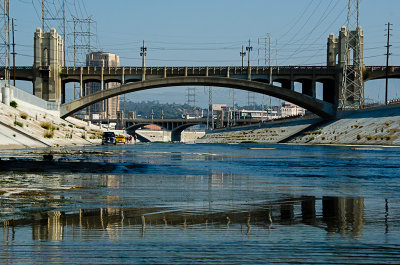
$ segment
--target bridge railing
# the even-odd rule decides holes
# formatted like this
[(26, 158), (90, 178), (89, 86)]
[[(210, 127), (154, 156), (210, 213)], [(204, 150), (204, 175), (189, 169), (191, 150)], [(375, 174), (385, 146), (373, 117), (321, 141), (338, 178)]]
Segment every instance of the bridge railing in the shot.
[[(365, 69), (368, 70), (373, 71), (371, 72), (376, 71), (386, 71), (386, 66), (365, 66)], [(400, 71), (400, 66), (390, 66), (388, 67), (389, 71), (393, 72)]]
[[(247, 66), (243, 67), (239, 66), (168, 66), (152, 66), (144, 68), (147, 75), (165, 75), (169, 76), (174, 75), (183, 75), (181, 76), (190, 75), (223, 75), (225, 76), (229, 74), (247, 74), (249, 69)], [(116, 67), (99, 67), (92, 66), (88, 67), (62, 67), (62, 74), (67, 75), (112, 75), (140, 75), (144, 73), (144, 69), (141, 67), (124, 66)], [(337, 67), (319, 66), (272, 66), (272, 72), (298, 72), (307, 71), (330, 72), (337, 71)], [(251, 68), (252, 74), (269, 74), (270, 67), (266, 66), (252, 66)]]

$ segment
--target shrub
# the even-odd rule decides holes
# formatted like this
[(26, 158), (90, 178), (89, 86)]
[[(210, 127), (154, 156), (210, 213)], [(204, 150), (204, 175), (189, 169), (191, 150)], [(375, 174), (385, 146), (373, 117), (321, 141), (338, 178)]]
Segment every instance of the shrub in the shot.
[(388, 141), (392, 139), (390, 135), (386, 135), (388, 136), (385, 136), (385, 139)]
[(358, 134), (357, 136), (357, 140), (360, 140), (362, 138), (361, 135)]
[(16, 121), (14, 121), (14, 125), (18, 126), (23, 127), (23, 123)]
[(21, 113), (20, 116), (22, 119), (26, 120), (28, 116), (28, 114), (26, 113)]
[(18, 105), (16, 101), (11, 101), (10, 104), (11, 107), (16, 108), (18, 107)]
[(83, 139), (87, 139), (86, 138), (85, 134), (81, 134), (81, 138)]
[(366, 138), (368, 139), (366, 140), (372, 140), (374, 138), (370, 135), (369, 134)]
[(53, 130), (52, 131), (56, 128), (49, 122), (41, 122), (40, 125), (43, 129), (49, 130)]
[(388, 121), (384, 123), (386, 124), (384, 125), (388, 126), (392, 123), (389, 121)]
[(322, 136), (321, 139), (324, 140), (327, 138), (324, 136)]
[(54, 132), (52, 131), (48, 131), (44, 133), (44, 138), (49, 138), (49, 139), (54, 137)]

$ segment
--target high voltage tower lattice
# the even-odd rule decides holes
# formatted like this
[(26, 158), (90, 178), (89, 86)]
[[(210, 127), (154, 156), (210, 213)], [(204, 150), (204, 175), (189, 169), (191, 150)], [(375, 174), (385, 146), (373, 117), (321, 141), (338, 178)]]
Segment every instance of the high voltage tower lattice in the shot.
[(7, 88), (10, 84), (10, 73), (9, 69), (10, 63), (10, 41), (9, 43), (10, 35), (10, 29), (9, 24), (10, 26), (9, 9), (9, 0), (0, 0), (0, 10), (1, 14), (0, 23), (0, 67), (4, 67), (4, 87), (1, 92), (4, 93)]
[[(86, 18), (79, 18), (73, 17), (69, 22), (73, 24), (73, 32), (69, 34), (72, 36), (73, 40), (72, 45), (68, 47), (73, 50), (73, 66), (83, 66), (87, 64), (90, 66), (90, 61), (86, 63), (86, 54), (90, 54), (93, 49), (91, 39), (95, 36), (91, 30), (91, 25), (96, 22), (90, 17)], [(74, 100), (76, 97), (76, 91), (78, 87), (74, 87)], [(90, 60), (90, 55), (89, 58)]]
[(66, 40), (66, 25), (65, 4), (65, 0), (61, 0), (57, 3), (53, 0), (41, 0), (42, 24), (42, 28), (43, 32), (49, 32), (53, 26), (57, 32), (61, 33), (63, 39), (64, 57), (64, 61), (65, 63), (66, 44), (65, 46)]
[[(339, 108), (343, 109), (354, 108), (362, 108), (364, 103), (363, 67), (362, 52), (362, 41), (361, 37), (362, 31), (360, 26), (359, 7), (359, 0), (348, 0), (348, 9), (345, 42), (345, 49), (342, 79), (339, 94)], [(351, 56), (351, 52), (353, 52), (353, 56)], [(350, 58), (353, 58), (351, 63)]]

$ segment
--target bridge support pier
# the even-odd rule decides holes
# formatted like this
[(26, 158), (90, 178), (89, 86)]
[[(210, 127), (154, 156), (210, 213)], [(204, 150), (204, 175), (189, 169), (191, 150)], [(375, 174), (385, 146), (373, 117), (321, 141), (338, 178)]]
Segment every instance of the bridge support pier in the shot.
[(316, 98), (316, 84), (314, 80), (303, 80), (301, 81), (302, 85), (302, 94), (312, 97)]
[(294, 81), (290, 80), (281, 80), (282, 88), (288, 89), (293, 91), (294, 89)]
[(337, 86), (335, 81), (333, 80), (324, 80), (323, 82), (322, 80), (323, 86), (323, 101), (325, 101), (333, 104), (337, 104), (336, 99), (338, 91), (338, 86)]

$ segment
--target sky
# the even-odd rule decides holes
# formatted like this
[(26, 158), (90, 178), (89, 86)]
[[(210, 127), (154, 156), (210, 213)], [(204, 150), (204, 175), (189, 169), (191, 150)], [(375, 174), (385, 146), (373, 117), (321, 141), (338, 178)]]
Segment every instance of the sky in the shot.
[[(92, 51), (112, 52), (120, 56), (120, 66), (141, 66), (140, 48), (144, 39), (147, 49), (146, 66), (241, 66), (240, 53), (242, 46), (246, 47), (250, 39), (253, 49), (251, 56), (251, 64), (255, 66), (268, 64), (268, 46), (265, 41), (268, 34), (271, 39), (271, 65), (326, 65), (326, 42), (330, 33), (338, 34), (342, 25), (346, 25), (348, 0), (250, 0), (246, 1), (232, 0), (204, 0), (200, 1), (178, 0), (148, 0), (144, 1), (128, 0), (66, 0), (66, 33), (67, 65), (73, 65), (73, 27), (72, 18), (90, 18), (93, 22), (90, 27), (92, 36), (90, 42)], [(390, 65), (400, 65), (400, 0), (360, 0), (360, 23), (364, 31), (364, 64), (369, 65), (386, 65), (386, 23), (393, 24), (390, 38), (391, 48)], [(15, 18), (16, 66), (29, 66), (33, 64), (33, 35), (37, 27), (42, 27), (42, 0), (10, 0), (10, 16)], [(185, 87), (161, 88), (127, 94), (126, 98), (135, 101), (157, 100), (162, 103), (185, 103), (187, 96)], [(46, 20), (45, 28), (55, 27), (61, 33), (62, 0), (44, 0), (45, 13)], [(369, 100), (382, 102), (384, 98), (384, 80), (367, 82), (365, 86), (365, 97)], [(225, 88), (213, 88), (213, 102), (232, 105), (232, 90)], [(208, 88), (196, 87), (196, 104), (203, 107), (208, 103)], [(389, 99), (400, 97), (399, 80), (390, 80), (389, 85)], [(249, 102), (247, 92), (235, 90), (235, 97), (237, 105), (245, 105)], [(32, 92), (32, 84), (20, 81), (16, 85)], [(76, 43), (87, 45), (89, 39), (78, 36)], [(79, 23), (76, 28), (76, 32), (85, 32), (88, 28)], [(261, 104), (263, 96), (256, 94), (256, 104)], [(72, 98), (73, 88), (67, 88), (67, 97)], [(85, 51), (81, 50), (78, 55), (82, 58)], [(277, 104), (277, 100), (272, 101)]]

